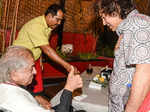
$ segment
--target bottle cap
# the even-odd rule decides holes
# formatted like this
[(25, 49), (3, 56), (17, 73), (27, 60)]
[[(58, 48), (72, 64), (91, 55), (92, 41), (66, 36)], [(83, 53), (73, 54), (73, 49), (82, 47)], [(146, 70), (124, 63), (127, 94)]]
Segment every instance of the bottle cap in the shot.
[(129, 88), (131, 88), (132, 84), (130, 83), (128, 83), (127, 86)]

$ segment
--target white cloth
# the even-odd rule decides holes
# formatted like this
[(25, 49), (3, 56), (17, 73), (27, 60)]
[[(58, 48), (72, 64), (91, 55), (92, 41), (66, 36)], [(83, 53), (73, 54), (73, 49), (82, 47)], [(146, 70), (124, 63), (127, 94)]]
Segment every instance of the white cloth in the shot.
[(12, 85), (4, 84), (0, 84), (0, 107), (2, 107), (6, 109), (11, 110), (13, 112), (50, 112), (50, 110), (46, 110), (40, 106), (33, 96), (27, 91), (26, 90), (16, 86)]
[(90, 81), (89, 86), (89, 88), (98, 89), (96, 90), (101, 90), (102, 89), (102, 85), (96, 83), (92, 81)]

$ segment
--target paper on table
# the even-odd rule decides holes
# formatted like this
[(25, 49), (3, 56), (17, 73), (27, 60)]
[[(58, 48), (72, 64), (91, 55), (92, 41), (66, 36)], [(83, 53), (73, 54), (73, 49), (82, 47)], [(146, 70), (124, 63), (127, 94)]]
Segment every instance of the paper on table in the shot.
[(98, 84), (92, 81), (89, 83), (89, 88), (98, 89), (96, 90), (101, 90), (102, 86), (101, 84)]

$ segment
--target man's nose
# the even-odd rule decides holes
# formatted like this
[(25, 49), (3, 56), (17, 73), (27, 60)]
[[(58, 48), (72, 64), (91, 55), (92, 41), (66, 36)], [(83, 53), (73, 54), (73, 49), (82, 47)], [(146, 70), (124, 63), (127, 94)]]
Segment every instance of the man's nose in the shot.
[(104, 27), (106, 24), (106, 22), (103, 18), (102, 20)]
[(61, 24), (61, 20), (59, 20), (58, 22), (59, 26)]
[(33, 73), (35, 76), (37, 72), (34, 66), (33, 68)]

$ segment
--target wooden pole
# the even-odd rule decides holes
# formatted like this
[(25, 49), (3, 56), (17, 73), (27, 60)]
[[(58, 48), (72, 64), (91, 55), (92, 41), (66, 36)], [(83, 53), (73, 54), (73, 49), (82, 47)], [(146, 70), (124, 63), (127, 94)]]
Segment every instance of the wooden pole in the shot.
[[(6, 18), (5, 20), (7, 11), (8, 0), (5, 1), (5, 2), (3, 14), (3, 16), (2, 14), (3, 18), (2, 21), (3, 19), (2, 24), (2, 31), (3, 29), (2, 36), (2, 49), (1, 50), (3, 54), (5, 47), (5, 32), (6, 22)], [(3, 2), (3, 4), (4, 4), (4, 3)]]
[(15, 16), (14, 27), (13, 40), (11, 44), (12, 44), (15, 39), (16, 35), (16, 31), (17, 23), (18, 11), (20, 0), (16, 0), (16, 9)]
[(13, 16), (12, 25), (10, 38), (9, 42), (9, 46), (12, 45), (13, 41), (15, 40), (16, 32), (17, 16), (18, 12), (19, 2), (21, 0), (16, 0), (15, 5)]
[(9, 22), (9, 18), (8, 20), (9, 16), (9, 10), (10, 4), (10, 0), (6, 0), (5, 3), (4, 9), (3, 22), (3, 29), (2, 36), (3, 40), (1, 41), (3, 41), (2, 45), (3, 43), (2, 48), (2, 53), (4, 53), (6, 45), (6, 38), (5, 40), (6, 37), (8, 24)]

